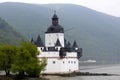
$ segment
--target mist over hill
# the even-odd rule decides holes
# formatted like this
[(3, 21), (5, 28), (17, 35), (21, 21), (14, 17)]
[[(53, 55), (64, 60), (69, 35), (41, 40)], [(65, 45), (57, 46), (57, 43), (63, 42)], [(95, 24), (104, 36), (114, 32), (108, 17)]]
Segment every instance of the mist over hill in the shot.
[(26, 39), (22, 38), (24, 37), (20, 35), (21, 34), (17, 32), (12, 28), (13, 27), (9, 25), (6, 21), (1, 18), (0, 19), (0, 46), (7, 44), (5, 45), (9, 44), (10, 45), (19, 45), (20, 42)]
[(83, 60), (94, 59), (100, 61), (104, 60), (107, 61), (119, 61), (120, 59), (120, 51), (119, 53), (120, 41), (120, 18), (119, 18), (101, 13), (82, 6), (71, 4), (53, 4), (37, 5), (33, 4), (17, 3), (11, 3), (7, 2), (9, 3), (1, 3), (0, 6), (0, 16), (6, 20), (8, 22), (17, 30), (20, 32), (29, 39), (32, 37), (36, 38), (38, 34), (40, 34), (44, 41), (44, 33), (46, 30), (51, 24), (51, 18), (55, 9), (59, 19), (59, 23), (64, 27), (65, 31), (65, 35), (66, 39), (73, 43), (74, 40), (72, 39), (75, 39), (79, 45), (79, 46), (83, 48), (83, 55), (81, 59)]

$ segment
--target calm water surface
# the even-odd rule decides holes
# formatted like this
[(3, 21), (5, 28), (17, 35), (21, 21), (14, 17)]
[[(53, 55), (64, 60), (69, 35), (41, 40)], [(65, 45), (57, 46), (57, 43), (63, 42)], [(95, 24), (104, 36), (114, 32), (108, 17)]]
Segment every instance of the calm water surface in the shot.
[[(96, 73), (103, 73), (116, 74), (120, 75), (120, 64), (118, 65), (119, 64), (115, 65), (109, 65), (95, 66), (81, 66), (80, 70), (81, 68), (81, 72), (85, 72)], [(120, 80), (120, 76), (75, 76), (77, 77), (72, 77), (58, 78), (50, 79), (53, 80)]]

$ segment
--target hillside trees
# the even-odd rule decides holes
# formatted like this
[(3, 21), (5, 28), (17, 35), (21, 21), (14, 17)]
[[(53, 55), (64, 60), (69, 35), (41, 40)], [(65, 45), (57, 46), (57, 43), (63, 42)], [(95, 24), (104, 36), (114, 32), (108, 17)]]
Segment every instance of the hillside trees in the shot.
[[(9, 71), (16, 73), (18, 73), (19, 76), (23, 76), (23, 77), (27, 75), (28, 76), (34, 77), (38, 77), (39, 76), (41, 71), (45, 70), (45, 66), (47, 65), (45, 57), (43, 60), (42, 58), (40, 63), (39, 58), (38, 60), (37, 56), (39, 53), (36, 46), (28, 42), (25, 42), (21, 44), (22, 45), (18, 47), (10, 46), (9, 47), (7, 51), (6, 47), (0, 47), (0, 68), (1, 70), (5, 70), (6, 72), (11, 72)], [(9, 73), (5, 73), (7, 74)], [(5, 68), (7, 69), (4, 69)]]
[(17, 45), (19, 45), (19, 42), (27, 40), (18, 32), (9, 24), (3, 19), (0, 17), (0, 46), (2, 46), (6, 44)]

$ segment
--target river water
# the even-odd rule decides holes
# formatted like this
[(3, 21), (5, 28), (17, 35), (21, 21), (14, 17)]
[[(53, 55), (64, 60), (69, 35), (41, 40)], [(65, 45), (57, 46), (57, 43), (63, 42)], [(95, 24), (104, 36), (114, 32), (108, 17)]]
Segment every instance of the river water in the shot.
[(120, 73), (120, 64), (112, 64), (110, 65), (104, 65), (90, 66), (82, 66), (80, 67), (80, 71), (83, 72), (97, 73), (103, 73), (114, 74), (118, 74), (115, 76), (83, 76), (69, 77), (65, 77), (59, 78), (61, 77), (57, 78), (53, 78), (49, 80), (120, 80), (120, 75), (119, 77)]

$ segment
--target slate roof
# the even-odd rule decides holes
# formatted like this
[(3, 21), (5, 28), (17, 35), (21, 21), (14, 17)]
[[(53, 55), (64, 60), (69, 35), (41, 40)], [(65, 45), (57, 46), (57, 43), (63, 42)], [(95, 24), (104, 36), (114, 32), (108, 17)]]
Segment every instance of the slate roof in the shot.
[(67, 48), (71, 48), (71, 44), (68, 40), (68, 42), (66, 46)]
[(67, 40), (65, 39), (64, 39), (64, 46), (65, 48), (67, 44)]
[(59, 25), (54, 26), (56, 25), (52, 25), (47, 29), (46, 33), (64, 33), (64, 30), (62, 26), (58, 24)]
[[(60, 24), (59, 26), (58, 19), (58, 18), (56, 14), (54, 14), (52, 18), (52, 25), (47, 29), (46, 33), (64, 33), (64, 29)], [(54, 22), (54, 20), (55, 20), (55, 21)]]
[(75, 40), (72, 47), (74, 48), (78, 48), (78, 46)]
[(30, 42), (33, 44), (34, 44), (34, 41), (32, 37)]
[(37, 45), (39, 47), (44, 47), (44, 45), (40, 36), (39, 34), (35, 43), (35, 45)]
[(58, 16), (56, 14), (55, 12), (52, 18), (58, 18)]
[(61, 44), (58, 38), (55, 45), (56, 46), (61, 46)]

